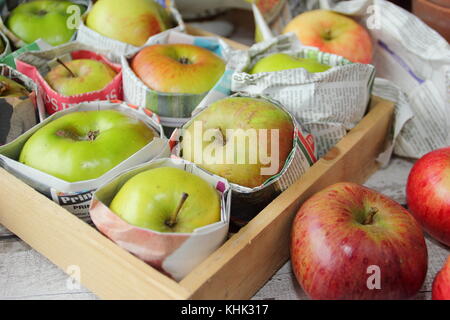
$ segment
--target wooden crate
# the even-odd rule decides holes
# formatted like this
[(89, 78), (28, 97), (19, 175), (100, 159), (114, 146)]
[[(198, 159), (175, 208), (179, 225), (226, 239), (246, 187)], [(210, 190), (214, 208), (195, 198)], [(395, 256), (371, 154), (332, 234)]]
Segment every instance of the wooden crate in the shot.
[[(377, 168), (375, 158), (384, 149), (386, 137), (391, 129), (394, 108), (392, 103), (373, 96), (371, 110), (358, 125), (345, 136), (330, 152), (311, 167), (305, 175), (279, 196), (261, 212), (247, 225), (234, 235), (182, 280), (177, 282), (161, 273), (118, 246), (96, 230), (4, 170), (0, 168), (0, 223), (6, 227), (63, 270), (70, 270), (71, 266), (79, 266), (81, 283), (101, 298), (108, 299), (243, 299), (250, 298), (289, 258), (289, 239), (291, 222), (301, 203), (314, 193), (331, 184), (342, 181), (364, 182)], [(189, 32), (196, 35), (210, 35), (204, 32), (189, 27)], [(246, 47), (229, 41), (232, 46), (242, 48)]]

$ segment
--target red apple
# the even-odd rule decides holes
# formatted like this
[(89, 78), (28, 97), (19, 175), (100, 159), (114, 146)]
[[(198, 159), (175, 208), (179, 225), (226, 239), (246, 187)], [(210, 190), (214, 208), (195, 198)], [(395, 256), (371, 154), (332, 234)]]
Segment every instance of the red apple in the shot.
[(333, 185), (315, 194), (302, 205), (293, 223), (291, 242), (291, 262), (296, 277), (306, 293), (313, 299), (403, 299), (413, 296), (421, 287), (425, 278), (427, 269), (427, 250), (423, 234), (418, 223), (402, 206), (382, 194), (357, 184), (345, 182)]
[(426, 231), (437, 240), (450, 247), (450, 147), (440, 149), (435, 150), (425, 155), (415, 163), (409, 175), (406, 188), (406, 193), (408, 208)]
[(432, 288), (432, 300), (450, 300), (450, 255), (445, 264), (441, 270), (437, 274), (434, 280)]
[(294, 32), (304, 45), (317, 47), (320, 51), (331, 53), (342, 56), (353, 62), (366, 63), (370, 63), (372, 59), (372, 44), (370, 36), (366, 29), (350, 18), (338, 13), (327, 10), (312, 10), (299, 15), (289, 22), (282, 33)]
[(225, 62), (211, 51), (198, 46), (187, 44), (157, 44), (146, 47), (135, 55), (131, 62), (131, 68), (142, 81), (150, 88), (158, 92), (177, 93), (201, 94), (210, 90), (221, 77), (225, 70)]

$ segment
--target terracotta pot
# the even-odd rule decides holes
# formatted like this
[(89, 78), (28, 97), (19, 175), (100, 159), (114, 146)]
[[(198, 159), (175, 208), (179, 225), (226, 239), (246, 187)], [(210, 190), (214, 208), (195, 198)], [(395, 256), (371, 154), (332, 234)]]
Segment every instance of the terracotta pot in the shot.
[(450, 41), (450, 0), (413, 0), (413, 4), (412, 9), (413, 13), (424, 21), (428, 25), (438, 32), (448, 41)]

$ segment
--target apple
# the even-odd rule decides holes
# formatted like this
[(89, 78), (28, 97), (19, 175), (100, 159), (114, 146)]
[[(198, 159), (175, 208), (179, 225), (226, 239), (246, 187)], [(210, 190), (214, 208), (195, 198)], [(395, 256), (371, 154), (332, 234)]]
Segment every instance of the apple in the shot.
[(58, 59), (59, 65), (50, 70), (45, 77), (45, 79), (50, 86), (57, 92), (65, 96), (70, 96), (100, 90), (107, 86), (112, 81), (116, 75), (116, 73), (111, 67), (104, 63), (96, 60), (88, 59), (77, 59), (64, 63)]
[(311, 58), (296, 58), (284, 53), (274, 53), (263, 58), (258, 61), (248, 73), (252, 74), (264, 72), (271, 72), (285, 70), (290, 69), (303, 68), (312, 73), (323, 72), (331, 68), (330, 66), (322, 64)]
[(435, 150), (425, 155), (416, 162), (412, 168), (409, 174), (406, 187), (406, 192), (407, 204), (410, 211), (428, 233), (437, 240), (450, 247), (450, 151), (450, 147)]
[(450, 255), (445, 264), (441, 270), (437, 274), (433, 282), (432, 289), (432, 300), (450, 300)]
[(29, 95), (30, 93), (24, 86), (15, 81), (4, 76), (0, 75), (0, 97), (25, 97)]
[(300, 14), (288, 23), (282, 33), (294, 32), (303, 45), (312, 46), (317, 47), (320, 51), (331, 53), (342, 56), (353, 62), (368, 63), (372, 62), (372, 45), (371, 38), (367, 30), (352, 19), (341, 14), (327, 10), (313, 10)]
[(107, 37), (127, 43), (136, 46), (140, 46), (144, 45), (148, 38), (169, 28), (171, 24), (169, 15), (162, 6), (152, 0), (99, 0), (94, 5), (88, 15), (86, 21), (87, 27)]
[(99, 111), (78, 111), (67, 114), (46, 124), (31, 135), (24, 145), (19, 157), (19, 161), (24, 164), (66, 181), (73, 182), (96, 179), (132, 155), (150, 142), (156, 133), (141, 121), (115, 110), (101, 110)]
[(198, 46), (187, 44), (155, 44), (147, 47), (138, 52), (132, 59), (131, 64), (131, 68), (142, 81), (150, 88), (156, 91), (170, 93), (178, 93), (201, 94), (210, 90), (221, 77), (225, 70), (225, 64), (223, 60), (212, 52), (208, 50)]
[(141, 172), (130, 179), (123, 185), (114, 197), (110, 205), (110, 209), (125, 221), (132, 225), (160, 232), (190, 233), (199, 228), (220, 221), (221, 217), (221, 208), (219, 195), (215, 189), (200, 177), (181, 169), (170, 167), (160, 167)]
[(292, 226), (290, 254), (293, 271), (297, 279), (307, 294), (314, 299), (406, 299), (416, 294), (423, 284), (427, 270), (427, 249), (421, 227), (410, 213), (399, 204), (378, 192), (357, 184), (348, 182), (341, 182), (328, 187), (312, 196), (302, 205), (295, 218)]
[[(229, 97), (215, 102), (196, 116), (183, 128), (181, 145), (182, 149), (182, 157), (215, 174), (225, 178), (232, 183), (252, 188), (262, 185), (266, 180), (276, 174), (282, 169), (287, 158), (293, 147), (294, 126), (290, 115), (272, 103), (263, 99), (244, 97)], [(266, 161), (260, 154), (264, 150), (271, 161)], [(274, 139), (270, 138), (275, 134)]]
[(31, 43), (40, 38), (52, 45), (56, 46), (70, 41), (76, 30), (68, 28), (67, 21), (72, 13), (68, 13), (68, 8), (72, 6), (78, 6), (81, 13), (85, 10), (84, 6), (81, 6), (69, 1), (39, 0), (22, 3), (12, 10), (7, 20), (6, 25), (15, 35), (26, 43)]
[(0, 37), (0, 55), (3, 54), (6, 48), (6, 45), (4, 40)]

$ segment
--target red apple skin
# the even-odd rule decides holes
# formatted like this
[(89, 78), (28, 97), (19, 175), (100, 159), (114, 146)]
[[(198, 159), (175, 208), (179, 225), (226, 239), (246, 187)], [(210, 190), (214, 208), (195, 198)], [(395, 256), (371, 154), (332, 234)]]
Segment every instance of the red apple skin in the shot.
[(304, 45), (317, 47), (321, 51), (331, 53), (342, 56), (353, 62), (364, 63), (371, 63), (372, 59), (372, 40), (367, 30), (352, 19), (341, 14), (327, 10), (312, 10), (299, 15), (289, 22), (282, 33), (294, 32)]
[(445, 264), (441, 270), (437, 274), (433, 282), (432, 291), (432, 300), (450, 300), (450, 255)]
[(409, 174), (406, 189), (407, 202), (409, 210), (421, 224), (425, 231), (437, 240), (450, 247), (450, 147), (438, 149), (426, 154), (415, 163)]
[[(170, 93), (180, 93), (201, 94), (210, 90), (223, 74), (225, 70), (225, 64), (222, 59), (210, 51), (198, 46), (187, 44), (155, 44), (147, 47), (141, 50), (131, 61), (131, 68), (142, 81), (150, 88), (156, 91)], [(188, 61), (184, 64), (182, 60)]]
[[(295, 276), (307, 294), (313, 299), (406, 299), (416, 294), (421, 287), (425, 278), (427, 269), (427, 250), (423, 234), (418, 223), (402, 206), (382, 194), (357, 184), (343, 182), (331, 186), (315, 194), (303, 204), (293, 222), (291, 238), (291, 262)], [(380, 289), (369, 289), (367, 285), (369, 277), (374, 274), (367, 269), (373, 265), (380, 267)], [(373, 222), (365, 225), (361, 223), (372, 206), (379, 211), (373, 216)]]

